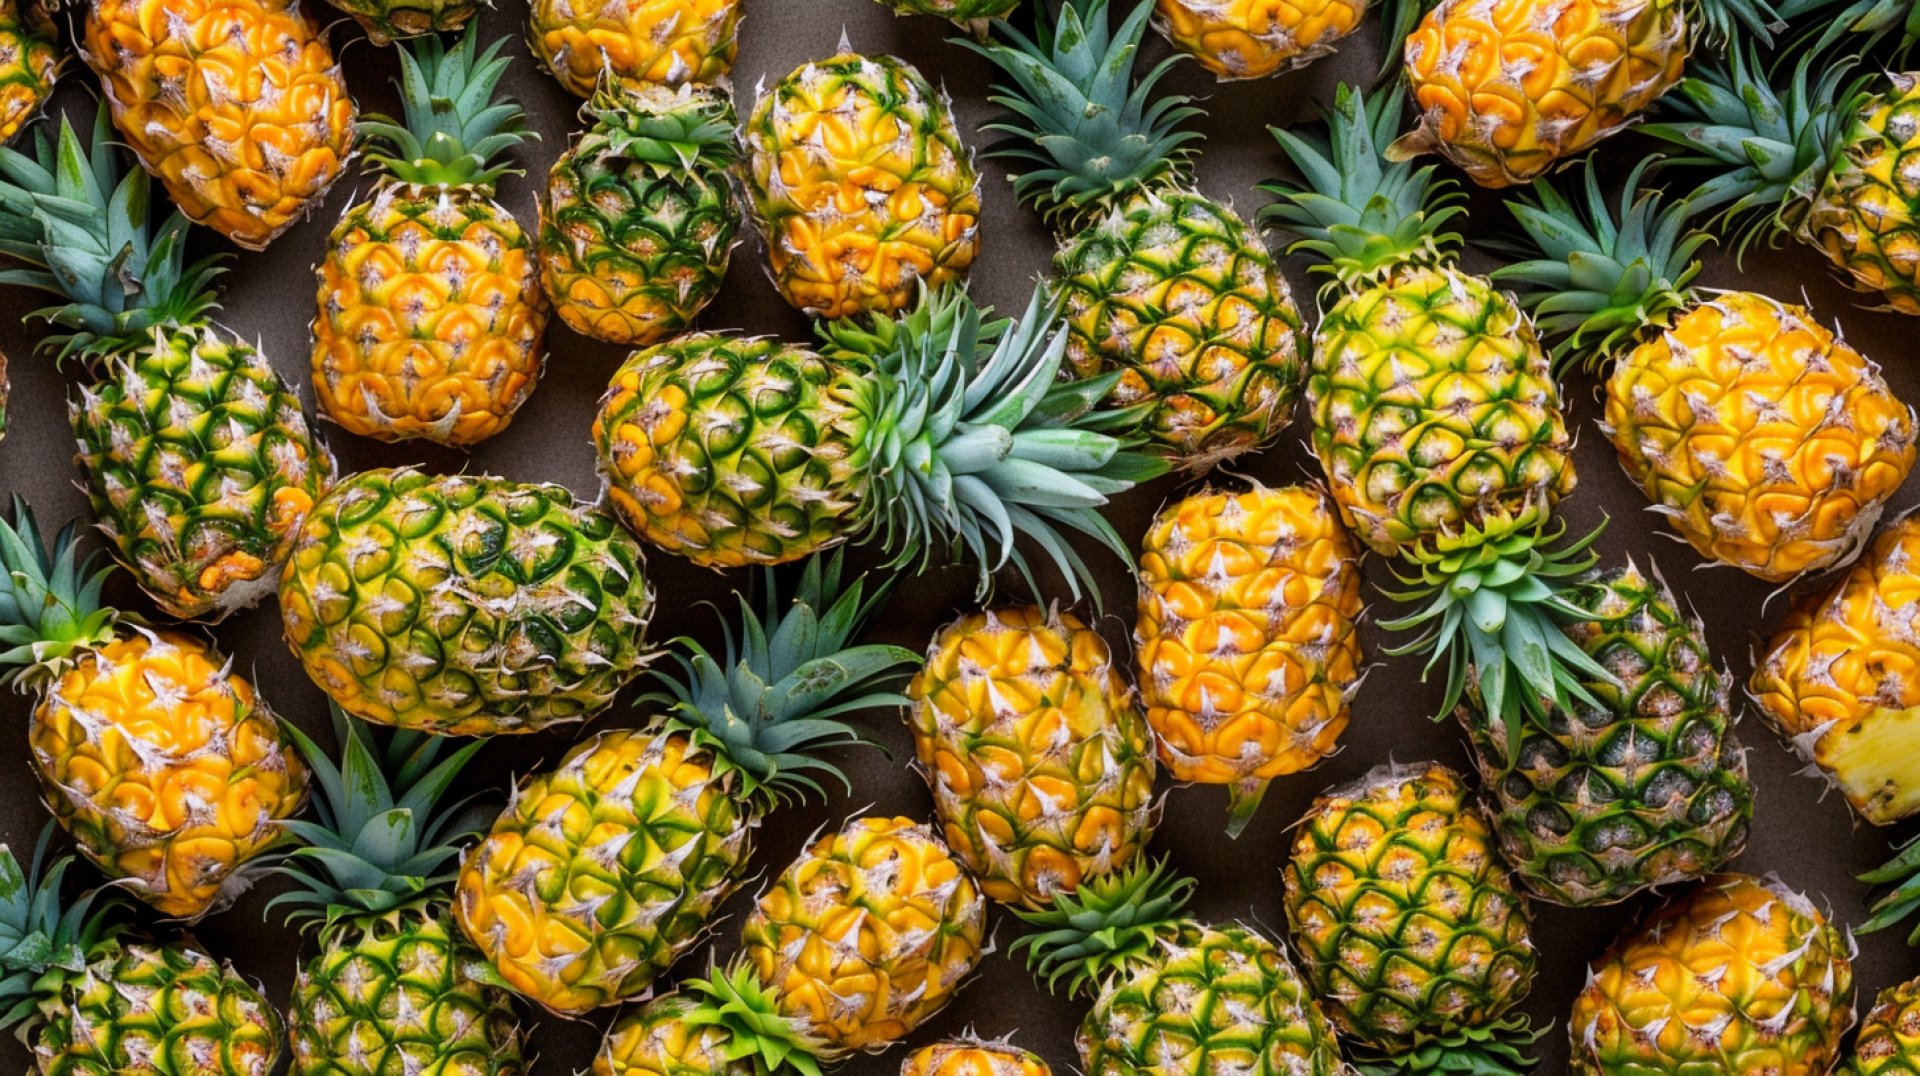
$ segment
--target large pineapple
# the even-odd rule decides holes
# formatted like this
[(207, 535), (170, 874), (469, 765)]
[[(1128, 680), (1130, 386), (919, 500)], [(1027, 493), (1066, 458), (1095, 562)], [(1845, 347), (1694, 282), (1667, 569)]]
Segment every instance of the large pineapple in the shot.
[(57, 141), (38, 133), (32, 157), (0, 148), (0, 222), (7, 232), (0, 251), (26, 266), (10, 278), (64, 300), (37, 315), (70, 331), (46, 339), (64, 356), (85, 360), (88, 371), (68, 409), (78, 460), (99, 526), (109, 537), (115, 556), (162, 609), (173, 617), (217, 620), (267, 595), (304, 517), (333, 477), (333, 460), (309, 429), (298, 398), (253, 347), (213, 323), (215, 264), (186, 261), (189, 222), (176, 212), (156, 227), (149, 216), (149, 179), (138, 170), (121, 175), (104, 109), (85, 140), (63, 119)]
[(586, 719), (604, 708), (647, 661), (643, 638), (653, 601), (640, 548), (611, 516), (581, 504), (565, 488), (470, 475), (432, 476), (409, 468), (362, 471), (337, 485), (309, 516), (285, 570), (279, 596), (285, 640), (317, 685), (356, 718), (451, 736), (523, 733)]
[(536, 278), (533, 243), (509, 212), (491, 198), (495, 182), (512, 170), (500, 157), (529, 136), (520, 107), (498, 99), (497, 86), (508, 67), (501, 38), (480, 52), (476, 25), (450, 50), (436, 36), (399, 51), (405, 120), (369, 116), (360, 126), (382, 176), (368, 198), (349, 208), (331, 234), (320, 266), (312, 364), (316, 398), (328, 417), (354, 433), (390, 441), (423, 439), (446, 445), (471, 445), (502, 431), (536, 385), (544, 361), (542, 339), (550, 308)]
[(1160, 758), (1177, 780), (1226, 785), (1229, 796), (1228, 834), (1237, 837), (1252, 818), (1272, 778), (1306, 770), (1331, 754), (1349, 721), (1350, 703), (1364, 673), (1357, 624), (1361, 611), (1361, 569), (1355, 547), (1325, 493), (1308, 485), (1271, 489), (1257, 484), (1242, 493), (1200, 492), (1164, 508), (1145, 535), (1138, 567), (1137, 667), (1148, 720), (1156, 735)]
[(729, 72), (736, 55), (743, 0), (530, 0), (528, 42), (533, 53), (568, 91), (580, 97), (590, 97), (604, 84), (639, 82), (671, 86), (720, 83)]
[(1911, 980), (1881, 991), (1863, 1021), (1857, 1038), (1845, 1061), (1837, 1071), (1844, 1076), (1920, 1076), (1920, 980)]
[(740, 222), (729, 169), (738, 161), (733, 104), (724, 89), (684, 86), (675, 91), (643, 82), (604, 87), (582, 110), (590, 126), (552, 166), (541, 212), (539, 249), (543, 284), (563, 321), (576, 332), (600, 340), (645, 348), (685, 331), (720, 291), (731, 259)]
[(1644, 1073), (1776, 1073), (1782, 1076), (1824, 1076), (1839, 1059), (1841, 1039), (1854, 1019), (1850, 939), (1805, 898), (1776, 880), (1724, 873), (1673, 899), (1591, 964), (1585, 988), (1576, 998), (1568, 1027), (1574, 1076), (1637, 1076)]
[(872, 816), (851, 819), (804, 851), (763, 892), (742, 928), (742, 957), (773, 999), (778, 1016), (793, 1020), (800, 1033), (817, 1043), (809, 1052), (824, 1062), (839, 1061), (859, 1051), (879, 1051), (908, 1035), (947, 1004), (984, 955), (987, 902), (969, 874), (930, 828), (907, 819)]
[(939, 631), (929, 648), (926, 665), (910, 686), (910, 719), (917, 756), (933, 793), (935, 814), (949, 845), (991, 899), (1031, 908), (1042, 908), (1091, 879), (1126, 867), (1146, 843), (1155, 819), (1155, 765), (1150, 731), (1103, 638), (1070, 613), (1025, 606), (969, 614)]
[(1070, 994), (1090, 994), (1094, 1001), (1075, 1038), (1086, 1076), (1130, 1076), (1142, 1072), (1173, 1076), (1235, 1076), (1246, 1073), (1287, 1073), (1302, 1076), (1347, 1076), (1333, 1027), (1282, 949), (1254, 929), (1238, 923), (1209, 925), (1182, 914), (1195, 883), (1168, 872), (1163, 864), (1142, 861), (1123, 872), (1092, 879), (1075, 894), (1062, 894), (1051, 909), (1018, 913), (1031, 929), (1014, 944), (1027, 950), (1029, 967), (1053, 989), (1063, 978)]
[(443, 1076), (518, 1076), (529, 1069), (513, 1005), (481, 955), (456, 931), (450, 895), (460, 845), (484, 823), (466, 795), (447, 799), (482, 740), (441, 757), (447, 740), (407, 731), (395, 732), (384, 745), (375, 743), (369, 726), (334, 709), (335, 756), (294, 731), (314, 775), (318, 821), (291, 821), (287, 828), (302, 844), (276, 868), (297, 885), (267, 906), (291, 906), (288, 924), (317, 926), (318, 951), (301, 963), (289, 1008), (295, 1072), (301, 1076), (391, 1076), (402, 1073), (437, 1073)]
[(1080, 530), (1123, 557), (1124, 547), (1097, 507), (1163, 469), (1109, 431), (1114, 419), (1090, 406), (1112, 388), (1112, 377), (1073, 385), (1057, 380), (1064, 349), (1049, 306), (1037, 295), (1018, 327), (990, 321), (963, 292), (931, 293), (913, 313), (865, 328), (835, 322), (826, 355), (776, 341), (696, 334), (636, 354), (616, 372), (594, 423), (593, 436), (611, 507), (646, 540), (712, 568), (788, 562), (851, 538), (872, 537), (897, 565), (929, 558), (940, 544), (979, 563), (982, 593), (1002, 564), (1031, 575), (1015, 534), (1030, 536), (1075, 589), (1097, 590), (1084, 562), (1064, 545), (1063, 530)]
[(814, 561), (785, 605), (768, 578), (765, 608), (757, 611), (743, 600), (725, 652), (717, 657), (690, 641), (676, 655), (680, 676), (661, 675), (662, 691), (644, 699), (654, 722), (648, 729), (607, 732), (573, 749), (556, 768), (525, 778), (484, 839), (463, 860), (458, 886), (459, 925), (514, 989), (555, 1012), (574, 1014), (646, 995), (656, 978), (704, 935), (713, 914), (749, 871), (752, 831), (770, 810), (818, 790), (820, 778), (840, 779), (839, 771), (817, 757), (821, 751), (860, 739), (837, 714), (905, 702), (891, 690), (915, 657), (904, 649), (853, 642), (884, 602), (884, 590), (870, 596), (860, 580), (841, 586), (838, 563)]
[(101, 79), (120, 136), (189, 218), (214, 229), (245, 249), (259, 250), (314, 209), (346, 168), (354, 136), (355, 107), (321, 26), (293, 0), (86, 0), (86, 20), (76, 48)]
[(1339, 41), (1360, 27), (1371, 5), (1369, 0), (1156, 0), (1155, 26), (1176, 48), (1192, 57), (1222, 81), (1262, 78), (1296, 69), (1333, 52)]
[(1867, 554), (1826, 590), (1804, 596), (1776, 631), (1747, 685), (1759, 708), (1814, 769), (1839, 789), (1861, 818), (1878, 825), (1891, 824), (1920, 811), (1920, 750), (1916, 750), (1916, 713), (1920, 711), (1920, 539), (1920, 517), (1905, 515), (1888, 526), (1873, 542)]
[(1231, 207), (1207, 198), (1188, 186), (1193, 133), (1180, 127), (1201, 111), (1185, 97), (1164, 97), (1146, 108), (1169, 64), (1134, 75), (1134, 57), (1147, 30), (1152, 5), (1142, 0), (1110, 31), (1108, 0), (1063, 0), (1054, 21), (1042, 16), (1036, 39), (1002, 23), (1004, 43), (974, 46), (1004, 74), (993, 95), (1011, 114), (992, 128), (1009, 136), (993, 153), (1014, 162), (1016, 195), (1036, 208), (1061, 236), (1051, 283), (1068, 323), (1068, 370), (1082, 379), (1117, 370), (1120, 382), (1108, 399), (1172, 466), (1195, 473), (1272, 442), (1290, 420), (1303, 369), (1303, 323), (1286, 284), (1261, 239)]
[(54, 23), (42, 0), (0, 0), (0, 143), (10, 140), (37, 116), (51, 94), (65, 61)]
[(47, 842), (44, 836), (27, 871), (4, 845), (0, 845), (0, 995), (8, 999), (0, 1027), (14, 1026), (33, 1058), (31, 1071), (46, 1076), (109, 1074), (116, 1076), (269, 1076), (283, 1051), (284, 1033), (280, 1018), (258, 988), (188, 939), (161, 944), (129, 936), (113, 897), (96, 891), (64, 903), (59, 890), (72, 860), (62, 859), (43, 870)]
[(1703, 555), (1775, 583), (1848, 561), (1860, 551), (1886, 504), (1916, 462), (1913, 411), (1893, 396), (1878, 368), (1805, 310), (1753, 293), (1691, 289), (1706, 234), (1684, 228), (1696, 207), (1686, 200), (1665, 208), (1655, 192), (1637, 193), (1641, 171), (1635, 170), (1617, 212), (1606, 203), (1595, 171), (1586, 172), (1584, 210), (1548, 186), (1511, 205), (1536, 259), (1503, 269), (1495, 278), (1522, 286), (1527, 304), (1542, 311), (1547, 330), (1565, 335), (1555, 353), (1582, 355), (1595, 364), (1610, 363), (1603, 425), (1627, 471), (1686, 540)]
[(1337, 1024), (1368, 1051), (1392, 1058), (1436, 1042), (1466, 1057), (1498, 1046), (1503, 1033), (1524, 1027), (1524, 1021), (1501, 1020), (1529, 991), (1536, 966), (1525, 899), (1516, 892), (1495, 847), (1495, 839), (1459, 774), (1430, 762), (1413, 766), (1385, 765), (1318, 798), (1296, 833), (1284, 873), (1286, 917), (1309, 978)]

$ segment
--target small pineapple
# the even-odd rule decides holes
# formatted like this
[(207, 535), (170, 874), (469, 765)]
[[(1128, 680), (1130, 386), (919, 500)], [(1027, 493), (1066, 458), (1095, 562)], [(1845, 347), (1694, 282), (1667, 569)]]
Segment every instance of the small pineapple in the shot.
[(188, 218), (216, 230), (243, 249), (260, 250), (318, 206), (333, 183), (346, 171), (354, 136), (355, 107), (321, 26), (300, 9), (299, 0), (85, 0), (87, 18), (76, 48), (100, 78), (120, 136)]
[(770, 1073), (789, 1073), (795, 1076), (821, 1076), (821, 1066), (811, 1053), (821, 1044), (805, 1032), (803, 1020), (779, 1014), (776, 997), (756, 980), (753, 970), (741, 963), (685, 983), (675, 992), (658, 996), (631, 1010), (611, 1025), (590, 1068), (591, 1076), (766, 1076)]
[(1021, 0), (876, 0), (900, 15), (931, 15), (945, 18), (977, 36), (984, 36), (993, 19), (1009, 18), (1021, 7)]
[(66, 60), (53, 20), (42, 0), (0, 0), (0, 144), (10, 140), (38, 115), (51, 94)]
[(556, 1013), (577, 1014), (646, 995), (656, 978), (705, 934), (714, 912), (749, 871), (752, 831), (769, 811), (818, 789), (818, 776), (841, 777), (818, 753), (860, 740), (836, 714), (905, 702), (892, 689), (915, 658), (908, 650), (853, 642), (885, 601), (884, 587), (870, 596), (861, 579), (842, 587), (838, 560), (810, 562), (785, 606), (768, 576), (766, 608), (756, 611), (743, 600), (724, 655), (715, 656), (690, 641), (676, 656), (681, 676), (660, 675), (662, 690), (641, 700), (657, 718), (648, 729), (606, 732), (572, 750), (557, 768), (526, 778), (483, 840), (466, 854), (459, 876), (457, 913), (461, 927), (512, 988)]
[(689, 83), (714, 85), (726, 77), (736, 56), (743, 0), (530, 0), (528, 42), (533, 53), (568, 91), (582, 98), (593, 96), (602, 85), (641, 82), (674, 87)]
[(1050, 910), (1016, 912), (1031, 929), (1015, 943), (1015, 950), (1026, 949), (1029, 967), (1053, 989), (1064, 977), (1069, 994), (1093, 994), (1094, 1001), (1075, 1038), (1087, 1076), (1127, 1076), (1147, 1072), (1172, 1076), (1234, 1076), (1247, 1073), (1287, 1073), (1302, 1076), (1347, 1076), (1333, 1027), (1281, 948), (1253, 929), (1237, 923), (1208, 925), (1182, 914), (1195, 883), (1168, 872), (1164, 864), (1141, 861), (1122, 872), (1093, 879), (1074, 894), (1062, 894)]
[(195, 919), (223, 908), (250, 885), (261, 857), (283, 839), (285, 821), (301, 810), (308, 776), (279, 722), (225, 657), (197, 636), (175, 631), (157, 632), (122, 623), (121, 613), (100, 603), (100, 592), (113, 570), (79, 554), (75, 523), (66, 526), (48, 550), (26, 503), (16, 498), (12, 525), (0, 522), (0, 683), (37, 694), (28, 725), (29, 756), (49, 811), (74, 839), (81, 853), (114, 882), (170, 918)]
[(942, 629), (929, 647), (926, 665), (909, 687), (911, 725), (918, 758), (933, 793), (935, 814), (948, 843), (992, 900), (1040, 909), (1091, 879), (1126, 867), (1148, 841), (1155, 818), (1155, 766), (1150, 732), (1103, 638), (1070, 613), (1029, 607), (997, 609), (966, 616)]
[(1185, 97), (1162, 97), (1149, 108), (1168, 64), (1135, 75), (1133, 62), (1147, 29), (1152, 5), (1142, 0), (1110, 32), (1108, 0), (1062, 0), (1055, 20), (1042, 15), (1036, 39), (1004, 25), (1005, 42), (973, 46), (1003, 72), (993, 98), (1010, 116), (988, 128), (1009, 136), (992, 154), (1013, 162), (1017, 197), (1036, 208), (1060, 236), (1051, 283), (1067, 321), (1067, 369), (1082, 380), (1117, 371), (1120, 381), (1106, 401), (1175, 468), (1197, 473), (1273, 442), (1290, 420), (1304, 368), (1305, 333), (1289, 289), (1259, 235), (1231, 208), (1190, 189), (1193, 132), (1180, 128), (1201, 111)]
[(608, 342), (645, 348), (688, 330), (699, 313), (718, 295), (728, 269), (740, 222), (729, 169), (738, 162), (734, 108), (724, 89), (685, 86), (673, 91), (646, 82), (605, 87), (582, 109), (590, 127), (552, 166), (542, 207), (539, 247), (542, 281), (562, 320), (577, 333)]
[(1837, 1072), (1842, 1076), (1920, 1076), (1920, 980), (1912, 980), (1880, 991), (1871, 1010), (1865, 1017), (1851, 1051)]
[(899, 1076), (1053, 1076), (1050, 1066), (1036, 1054), (1015, 1046), (1009, 1041), (984, 1041), (969, 1037), (944, 1040), (922, 1047), (903, 1060)]
[(1306, 770), (1331, 754), (1349, 721), (1351, 699), (1360, 686), (1364, 662), (1357, 629), (1362, 603), (1359, 555), (1325, 492), (1307, 485), (1272, 489), (1257, 484), (1243, 493), (1201, 492), (1164, 508), (1146, 534), (1138, 566), (1137, 666), (1149, 723), (1156, 734), (1160, 758), (1177, 780), (1227, 785), (1229, 794), (1228, 835), (1237, 837), (1255, 813), (1271, 778)]
[(803, 65), (763, 93), (743, 132), (746, 154), (743, 172), (749, 201), (768, 254), (771, 275), (782, 296), (797, 309), (821, 319), (893, 314), (913, 307), (922, 289), (936, 290), (961, 283), (979, 250), (980, 179), (954, 120), (949, 100), (910, 65), (896, 58), (858, 56), (846, 47), (831, 59)]
[(1842, 1037), (1854, 1021), (1851, 942), (1845, 930), (1831, 925), (1811, 901), (1776, 880), (1724, 873), (1673, 899), (1591, 964), (1585, 988), (1576, 998), (1568, 1027), (1574, 1076), (1636, 1076), (1643, 1073), (1777, 1073), (1783, 1076), (1822, 1076), (1839, 1060)]
[(295, 1072), (308, 1076), (389, 1076), (396, 1073), (439, 1073), (445, 1076), (519, 1076), (529, 1069), (514, 1008), (481, 956), (456, 930), (449, 898), (459, 846), (481, 825), (465, 797), (443, 802), (483, 741), (473, 741), (442, 759), (446, 740), (403, 730), (376, 745), (368, 726), (333, 709), (337, 760), (299, 732), (293, 731), (314, 775), (318, 821), (293, 820), (287, 828), (302, 844), (275, 868), (297, 885), (267, 906), (290, 905), (289, 925), (318, 925), (318, 951), (301, 964), (289, 1008)]
[(409, 468), (366, 470), (338, 484), (306, 519), (280, 584), (284, 639), (315, 683), (346, 711), (367, 721), (447, 735), (530, 733), (560, 723), (583, 721), (603, 709), (647, 661), (643, 634), (654, 605), (640, 548), (610, 515), (580, 504), (564, 487), (515, 483), (487, 476), (432, 476)]
[(1193, 58), (1222, 81), (1262, 78), (1299, 68), (1335, 51), (1338, 42), (1363, 24), (1371, 0), (1156, 0), (1155, 27), (1178, 49)]
[(349, 208), (332, 232), (321, 264), (312, 363), (315, 396), (326, 415), (353, 433), (389, 441), (423, 439), (444, 445), (469, 446), (502, 431), (534, 388), (544, 361), (541, 344), (550, 309), (537, 280), (533, 243), (510, 213), (491, 198), (496, 181), (512, 171), (500, 157), (529, 136), (519, 106), (499, 100), (497, 86), (508, 67), (501, 38), (480, 52), (476, 25), (450, 50), (433, 36), (399, 52), (405, 121), (370, 116), (360, 123), (364, 139), (376, 147), (369, 160), (383, 173), (368, 199)]
[(1513, 887), (1490, 832), (1460, 775), (1436, 763), (1410, 766), (1382, 765), (1360, 779), (1319, 796), (1295, 835), (1289, 863), (1283, 868), (1286, 915), (1309, 978), (1337, 1024), (1365, 1049), (1390, 1058), (1438, 1042), (1467, 1057), (1488, 1047), (1487, 1037), (1532, 985), (1537, 957), (1531, 941), (1528, 906)]

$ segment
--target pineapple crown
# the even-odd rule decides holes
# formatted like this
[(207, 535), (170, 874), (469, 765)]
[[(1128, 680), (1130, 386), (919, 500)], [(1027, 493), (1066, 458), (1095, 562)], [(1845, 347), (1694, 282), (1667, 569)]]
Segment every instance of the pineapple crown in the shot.
[(459, 774), (486, 741), (474, 740), (442, 758), (447, 739), (405, 730), (391, 734), (382, 750), (366, 723), (352, 719), (336, 705), (331, 707), (339, 756), (338, 763), (297, 727), (284, 726), (308, 763), (318, 794), (313, 800), (317, 820), (293, 819), (281, 824), (302, 845), (283, 857), (273, 870), (294, 880), (299, 887), (272, 900), (267, 907), (290, 906), (289, 922), (323, 921), (328, 928), (342, 918), (387, 913), (436, 892), (455, 878), (459, 843), (485, 826), (490, 813), (472, 809), (469, 799), (444, 801)]
[(45, 544), (29, 504), (15, 494), (12, 524), (0, 520), (0, 645), (0, 683), (9, 683), (22, 690), (37, 688), (64, 673), (84, 653), (113, 639), (120, 614), (102, 604), (101, 590), (114, 569), (110, 564), (96, 568), (98, 553), (79, 555), (79, 520), (69, 521), (58, 534), (50, 551)]
[(750, 964), (741, 961), (725, 969), (712, 969), (706, 978), (689, 980), (681, 989), (697, 1001), (684, 1020), (694, 1028), (712, 1027), (727, 1033), (720, 1048), (726, 1061), (750, 1063), (753, 1071), (786, 1076), (822, 1076), (818, 1056), (827, 1044), (807, 1032), (803, 1021), (780, 1014), (779, 994), (763, 985)]
[[(1898, 845), (1896, 855), (1881, 866), (1858, 876), (1859, 880), (1875, 887), (1885, 887), (1869, 906), (1870, 916), (1866, 923), (1853, 929), (1859, 934), (1873, 933), (1903, 922), (1920, 910), (1920, 836), (1915, 836)], [(1909, 945), (1920, 945), (1920, 924), (1916, 924), (1908, 935)]]
[(725, 170), (740, 159), (735, 107), (730, 97), (720, 88), (690, 84), (671, 89), (654, 83), (605, 81), (583, 108), (582, 117), (607, 139), (610, 149), (622, 158), (647, 164), (659, 172), (687, 171), (701, 164)]
[(1188, 168), (1199, 133), (1179, 130), (1182, 123), (1202, 113), (1186, 96), (1156, 94), (1156, 86), (1179, 59), (1172, 56), (1135, 78), (1134, 62), (1152, 14), (1152, 0), (1137, 3), (1115, 32), (1110, 27), (1108, 0), (1060, 0), (1051, 26), (1042, 11), (1034, 38), (1003, 21), (994, 24), (1001, 42), (958, 41), (995, 64), (1006, 77), (989, 98), (1014, 115), (985, 129), (1009, 136), (989, 149), (987, 155), (1015, 162), (1015, 196), (1037, 208), (1048, 222), (1070, 228), (1090, 211), (1098, 211), (1136, 190), (1180, 178)]
[(1132, 555), (1099, 510), (1111, 497), (1165, 472), (1167, 463), (1140, 451), (1140, 440), (1127, 432), (1138, 426), (1138, 409), (1098, 409), (1118, 381), (1118, 372), (1076, 382), (1059, 377), (1068, 339), (1058, 324), (1054, 300), (1038, 288), (1019, 322), (992, 322), (962, 289), (923, 291), (918, 307), (893, 319), (895, 325), (850, 333), (822, 330), (833, 357), (862, 367), (870, 375), (854, 379), (852, 404), (872, 420), (866, 448), (876, 487), (863, 504), (862, 529), (893, 555), (888, 567), (930, 562), (935, 535), (964, 548), (980, 565), (978, 597), (991, 591), (993, 572), (1010, 564), (1034, 593), (1040, 592), (1026, 553), (1016, 545), (1022, 535), (1032, 540), (1063, 575), (1077, 601), (1083, 586), (1098, 598), (1099, 589), (1086, 563), (1067, 541), (1062, 529), (1089, 535), (1125, 560)]
[[(1853, 51), (1863, 54), (1873, 48), (1883, 37), (1898, 32), (1899, 38), (1892, 58), (1902, 64), (1920, 37), (1920, 6), (1909, 0), (1852, 0), (1837, 12), (1823, 16), (1825, 28), (1814, 42), (1813, 48), (1824, 49), (1850, 32), (1868, 35), (1867, 42), (1853, 46)], [(1783, 20), (1793, 20), (1834, 6), (1837, 0), (1785, 0), (1777, 8)]]
[(63, 902), (60, 891), (73, 857), (62, 857), (48, 866), (46, 860), (55, 826), (51, 821), (43, 830), (28, 867), (24, 871), (11, 849), (0, 843), (0, 1007), (0, 1029), (35, 1021), (42, 999), (54, 995), (65, 978), (85, 974), (92, 953), (124, 929), (103, 913), (113, 906), (111, 901), (95, 905), (100, 890), (89, 891), (71, 902)]
[(1195, 886), (1193, 879), (1174, 874), (1164, 860), (1136, 861), (1125, 870), (1087, 880), (1075, 892), (1057, 894), (1051, 907), (1041, 910), (1011, 909), (1033, 930), (1014, 941), (1013, 952), (1026, 950), (1029, 969), (1044, 980), (1051, 993), (1064, 977), (1069, 995), (1096, 992), (1111, 978), (1154, 960), (1163, 942), (1179, 929)]
[(1363, 1045), (1354, 1044), (1355, 1070), (1360, 1076), (1397, 1076), (1404, 1073), (1460, 1073), (1475, 1076), (1529, 1076), (1538, 1070), (1539, 1060), (1529, 1052), (1549, 1028), (1533, 1028), (1530, 1019), (1522, 1013), (1484, 1025), (1457, 1028), (1446, 1035), (1416, 1034), (1408, 1047), (1390, 1056), (1372, 1054)]
[(681, 675), (655, 673), (665, 690), (648, 695), (641, 701), (668, 707), (667, 728), (684, 732), (714, 756), (718, 768), (739, 773), (744, 797), (776, 804), (821, 790), (816, 773), (847, 783), (841, 771), (815, 755), (826, 748), (870, 742), (839, 717), (862, 709), (907, 705), (896, 689), (920, 659), (914, 652), (895, 646), (852, 644), (886, 602), (892, 583), (884, 583), (868, 594), (864, 575), (842, 586), (842, 556), (837, 553), (810, 558), (784, 607), (773, 570), (764, 573), (764, 607), (758, 611), (741, 595), (738, 630), (727, 624), (724, 654), (718, 658), (694, 639), (679, 639), (673, 657)]
[(1616, 213), (1602, 192), (1598, 171), (1590, 161), (1585, 169), (1582, 203), (1577, 205), (1548, 182), (1536, 182), (1532, 196), (1522, 195), (1508, 204), (1524, 236), (1502, 248), (1529, 258), (1494, 271), (1492, 280), (1514, 287), (1541, 327), (1559, 339), (1553, 350), (1557, 359), (1584, 351), (1592, 362), (1604, 361), (1633, 343), (1644, 330), (1662, 324), (1666, 315), (1688, 303), (1688, 286), (1702, 269), (1696, 253), (1711, 237), (1686, 225), (1698, 208), (1685, 200), (1663, 207), (1662, 192), (1640, 186), (1651, 161), (1643, 161), (1630, 173)]
[(504, 175), (518, 173), (499, 158), (525, 140), (539, 137), (525, 126), (523, 109), (516, 102), (496, 100), (498, 84), (509, 66), (510, 58), (500, 55), (507, 39), (497, 39), (481, 52), (478, 45), (478, 21), (473, 22), (450, 50), (436, 34), (419, 37), (397, 49), (402, 73), (399, 86), (404, 106), (404, 122), (380, 115), (364, 117), (358, 125), (365, 143), (378, 148), (369, 154), (369, 162), (404, 183), (416, 186), (490, 188)]
[[(104, 104), (85, 143), (63, 116), (57, 141), (37, 129), (32, 156), (0, 147), (0, 252), (26, 265), (0, 272), (0, 281), (52, 293), (70, 301), (33, 312), (33, 316), (73, 331), (47, 337), (61, 357), (106, 355), (147, 346), (156, 329), (200, 324), (217, 306), (211, 284), (221, 271), (217, 258), (186, 262), (187, 217), (175, 211), (157, 228), (151, 224), (151, 179), (140, 167), (123, 171)], [(90, 158), (86, 147), (98, 147)]]
[(1326, 137), (1276, 128), (1269, 129), (1302, 177), (1301, 181), (1277, 180), (1261, 187), (1280, 199), (1260, 212), (1260, 223), (1278, 227), (1298, 237), (1289, 252), (1306, 252), (1326, 261), (1318, 270), (1332, 273), (1339, 284), (1366, 281), (1405, 263), (1436, 259), (1460, 237), (1445, 226), (1463, 211), (1457, 186), (1434, 179), (1435, 166), (1390, 160), (1386, 154), (1398, 131), (1402, 114), (1401, 94), (1388, 90), (1367, 98), (1362, 90), (1342, 83), (1328, 112)]

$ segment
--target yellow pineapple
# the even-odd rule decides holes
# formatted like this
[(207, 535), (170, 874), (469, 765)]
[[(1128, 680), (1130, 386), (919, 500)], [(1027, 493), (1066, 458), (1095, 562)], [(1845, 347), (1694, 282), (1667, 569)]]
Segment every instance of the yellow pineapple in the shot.
[(1333, 52), (1337, 42), (1360, 26), (1367, 13), (1370, 0), (1157, 0), (1155, 26), (1175, 47), (1193, 57), (1222, 81), (1259, 78), (1295, 69)]
[(580, 97), (591, 97), (604, 77), (611, 82), (635, 81), (674, 86), (690, 83), (711, 84), (728, 75), (737, 52), (742, 0), (531, 0), (528, 42), (533, 53), (568, 91)]
[(36, 116), (51, 94), (65, 59), (54, 24), (42, 0), (0, 0), (0, 143), (13, 138)]
[(903, 1060), (899, 1076), (1052, 1076), (1052, 1069), (1043, 1059), (1006, 1041), (989, 1042), (971, 1038), (945, 1040), (922, 1047)]
[(1136, 658), (1142, 692), (1162, 761), (1178, 780), (1229, 786), (1229, 834), (1237, 836), (1250, 820), (1271, 778), (1305, 770), (1331, 754), (1349, 721), (1350, 701), (1361, 681), (1363, 660), (1357, 629), (1362, 600), (1358, 553), (1327, 496), (1315, 487), (1272, 489), (1257, 486), (1241, 494), (1202, 492), (1167, 507), (1148, 530), (1140, 559)]

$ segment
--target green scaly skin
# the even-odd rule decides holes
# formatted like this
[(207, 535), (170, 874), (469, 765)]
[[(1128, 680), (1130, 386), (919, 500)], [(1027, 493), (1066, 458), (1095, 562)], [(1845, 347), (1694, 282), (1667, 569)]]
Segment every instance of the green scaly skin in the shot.
[(1920, 1076), (1920, 979), (1890, 987), (1880, 992), (1873, 1007), (1864, 1019), (1854, 1045), (1838, 1071), (1841, 1076)]

